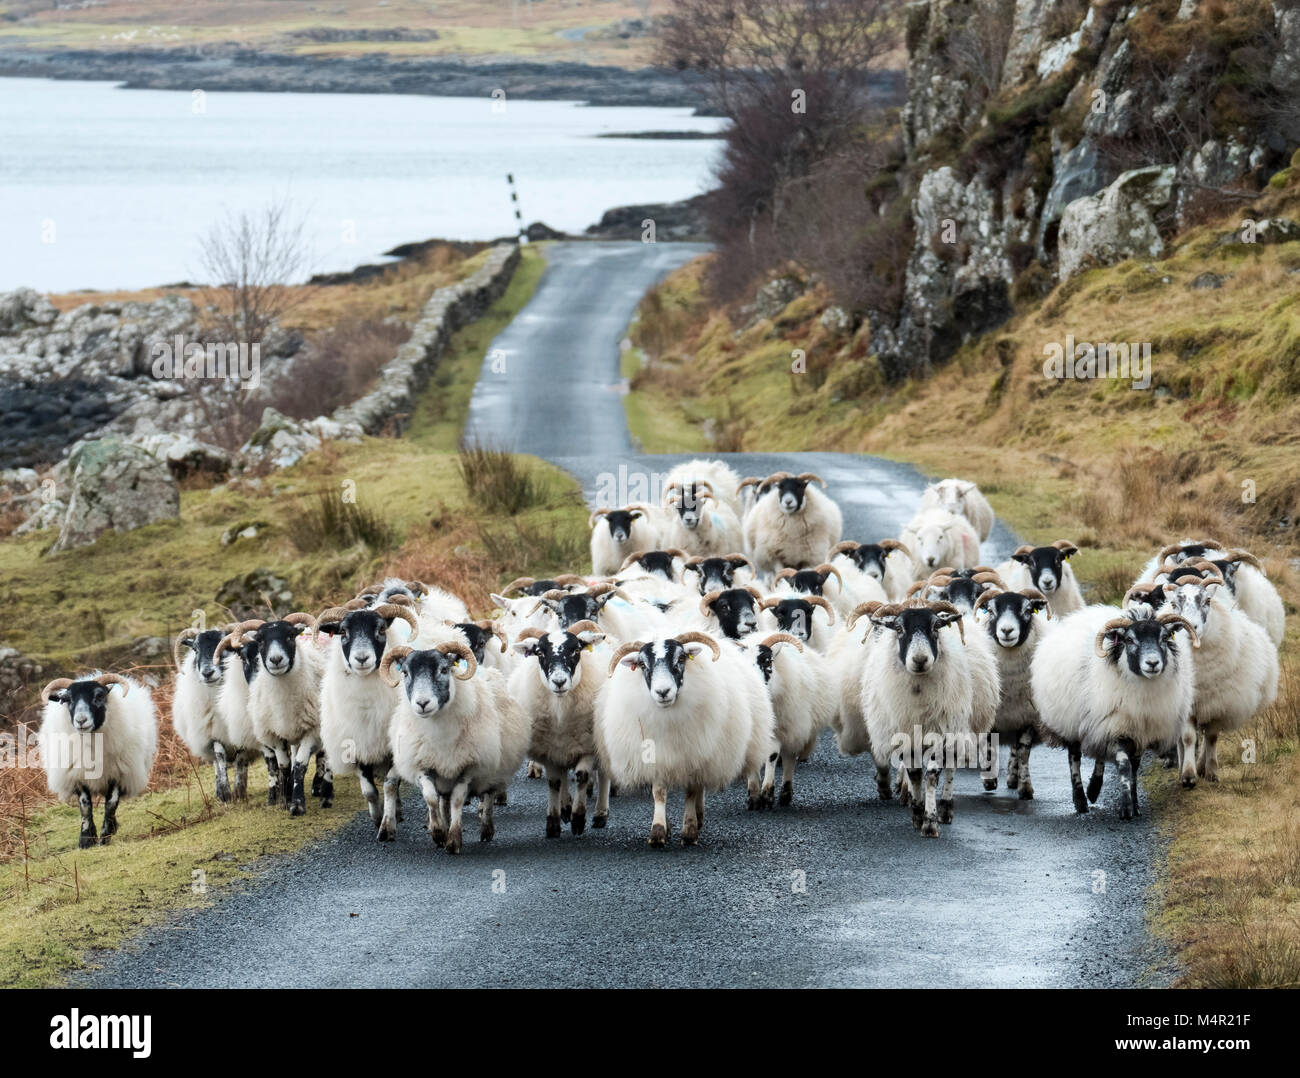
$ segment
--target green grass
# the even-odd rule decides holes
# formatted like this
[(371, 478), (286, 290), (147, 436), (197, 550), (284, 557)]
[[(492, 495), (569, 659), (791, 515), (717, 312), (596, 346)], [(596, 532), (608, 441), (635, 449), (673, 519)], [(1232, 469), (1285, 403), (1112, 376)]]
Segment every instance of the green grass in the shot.
[(197, 777), (180, 786), (123, 801), (118, 814), (120, 830), (110, 846), (78, 850), (79, 810), (73, 805), (57, 805), (35, 812), (26, 824), (28, 855), (0, 863), (0, 987), (43, 987), (59, 983), (67, 972), (94, 964), (94, 951), (117, 948), (142, 930), (179, 912), (208, 906), (230, 885), (262, 876), (271, 867), (266, 858), (293, 851), (340, 828), (364, 807), (355, 779), (341, 778), (334, 807), (321, 811), (310, 797), (306, 816), (291, 819), (283, 809), (265, 806), (265, 771), (261, 764), (249, 769), (250, 800), (245, 804), (222, 805), (214, 800), (211, 769), (202, 766)]
[[(692, 416), (684, 404), (651, 384), (645, 388), (627, 390), (623, 399), (626, 418), (633, 442), (648, 453), (701, 452), (707, 450), (710, 442), (697, 417)], [(642, 350), (634, 346), (623, 351), (621, 359), (621, 376), (630, 384), (640, 370), (644, 359)]]

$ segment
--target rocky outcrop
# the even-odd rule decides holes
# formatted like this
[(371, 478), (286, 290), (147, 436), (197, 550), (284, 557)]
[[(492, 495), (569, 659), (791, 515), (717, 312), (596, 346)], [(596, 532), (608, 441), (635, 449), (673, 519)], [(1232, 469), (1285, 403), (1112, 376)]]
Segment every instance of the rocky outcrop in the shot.
[(408, 341), (400, 347), (395, 358), (381, 370), (375, 388), (354, 403), (336, 409), (331, 418), (338, 424), (356, 427), (368, 434), (377, 434), (411, 411), (416, 396), (428, 380), (452, 334), (481, 315), (505, 292), (520, 258), (519, 247), (514, 244), (500, 244), (490, 250), (481, 266), (470, 276), (452, 285), (436, 290), (425, 305)]
[(163, 520), (179, 517), (179, 489), (166, 464), (139, 447), (114, 439), (102, 439), (81, 443), (69, 457), (70, 491), (67, 511), (54, 550), (59, 551), (90, 544), (106, 531), (124, 532)]
[(1154, 212), (1168, 203), (1172, 194), (1175, 172), (1173, 166), (1153, 166), (1126, 172), (1099, 194), (1075, 200), (1066, 207), (1060, 224), (1058, 257), (1060, 274), (1064, 278), (1090, 265), (1106, 265), (1131, 257), (1157, 258), (1163, 252), (1164, 244), (1154, 218)]
[(604, 213), (599, 221), (585, 230), (587, 236), (595, 239), (614, 240), (646, 240), (647, 222), (653, 222), (653, 237), (654, 241), (700, 242), (708, 240), (708, 229), (705, 211), (706, 194), (679, 202), (637, 205), (612, 208)]
[(287, 417), (273, 408), (269, 407), (264, 410), (260, 426), (240, 450), (240, 456), (246, 465), (264, 465), (274, 469), (289, 467), (310, 453), (319, 450), (326, 441), (360, 441), (363, 432), (358, 423), (342, 422), (326, 417), (303, 421)]

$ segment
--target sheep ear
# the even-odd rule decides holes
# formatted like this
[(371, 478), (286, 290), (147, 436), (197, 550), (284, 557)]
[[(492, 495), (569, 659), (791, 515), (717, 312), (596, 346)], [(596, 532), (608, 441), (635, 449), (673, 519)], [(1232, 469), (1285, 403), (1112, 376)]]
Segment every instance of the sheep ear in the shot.
[(1204, 589), (1208, 597), (1212, 599), (1222, 585), (1217, 581), (1211, 580), (1204, 585)]
[(581, 640), (588, 650), (590, 650), (605, 639), (605, 634), (587, 631), (578, 634), (578, 639)]
[(631, 510), (629, 513), (629, 519), (634, 520), (641, 519), (645, 515), (642, 511), (638, 510)]
[(693, 660), (706, 650), (706, 645), (699, 642), (689, 642), (683, 646), (688, 658)]
[(901, 621), (897, 615), (888, 615), (880, 616), (872, 615), (870, 618), (872, 624), (897, 632), (901, 631)]
[(334, 635), (341, 631), (341, 621), (331, 621), (318, 624), (317, 629), (321, 632), (330, 635)]
[(539, 649), (539, 639), (535, 637), (530, 637), (516, 642), (513, 646), (514, 650), (525, 656), (534, 656)]
[(1023, 564), (1027, 565), (1031, 564), (1031, 557), (1029, 553), (1024, 553), (1016, 552), (1011, 555), (1011, 559)]
[(960, 613), (955, 613), (948, 611), (941, 611), (935, 615), (935, 619), (942, 628), (960, 621), (962, 616)]
[(619, 661), (619, 665), (627, 668), (631, 670), (637, 670), (640, 660), (640, 652), (632, 652)]
[(501, 609), (508, 612), (513, 610), (513, 601), (501, 595), (492, 592), (490, 595), (491, 600)]

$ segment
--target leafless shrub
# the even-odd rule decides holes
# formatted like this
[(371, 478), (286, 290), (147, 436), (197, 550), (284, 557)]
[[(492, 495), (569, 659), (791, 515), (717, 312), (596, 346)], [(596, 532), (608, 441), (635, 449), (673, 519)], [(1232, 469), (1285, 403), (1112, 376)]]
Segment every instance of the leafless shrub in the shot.
[(974, 5), (966, 22), (949, 37), (946, 50), (958, 69), (963, 70), (971, 77), (972, 87), (981, 101), (997, 95), (1000, 88), (1014, 24), (1015, 6), (1014, 0), (987, 0)]

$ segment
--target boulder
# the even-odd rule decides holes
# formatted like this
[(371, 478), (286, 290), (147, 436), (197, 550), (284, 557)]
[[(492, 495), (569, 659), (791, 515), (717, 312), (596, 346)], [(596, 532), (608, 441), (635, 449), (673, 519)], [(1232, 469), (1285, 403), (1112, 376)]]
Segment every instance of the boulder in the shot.
[(169, 433), (157, 433), (130, 440), (158, 459), (164, 462), (173, 476), (179, 480), (198, 474), (220, 477), (228, 475), (232, 465), (231, 455), (224, 449), (181, 434)]
[(166, 464), (139, 447), (114, 438), (83, 442), (75, 447), (68, 460), (71, 475), (68, 508), (54, 550), (63, 550), (91, 544), (106, 531), (124, 532), (163, 520), (176, 519), (179, 514), (179, 489)]
[(301, 421), (289, 418), (273, 408), (266, 407), (259, 427), (240, 450), (240, 454), (245, 460), (255, 464), (267, 464), (275, 468), (284, 468), (296, 463), (309, 453), (318, 450), (322, 443), (320, 436), (311, 430)]
[(751, 316), (751, 322), (766, 319), (774, 318), (782, 312), (787, 305), (803, 293), (804, 285), (796, 278), (789, 275), (772, 279), (758, 289), (753, 302), (747, 309)]
[(1097, 195), (1076, 199), (1064, 209), (1058, 236), (1059, 276), (1063, 281), (1089, 264), (1111, 264), (1133, 256), (1157, 257), (1163, 253), (1164, 244), (1154, 220), (1153, 211), (1167, 204), (1172, 196), (1175, 171), (1174, 166), (1152, 166), (1124, 173)]
[(220, 585), (215, 597), (216, 603), (229, 609), (236, 620), (247, 620), (255, 617), (264, 619), (271, 616), (267, 606), (268, 601), (276, 614), (281, 616), (293, 610), (294, 596), (287, 581), (265, 568), (257, 568), (242, 576), (233, 578)]

